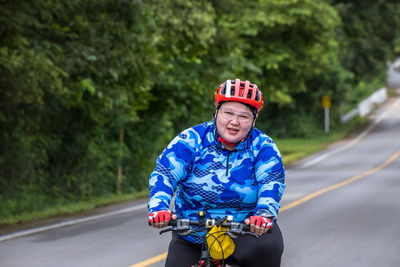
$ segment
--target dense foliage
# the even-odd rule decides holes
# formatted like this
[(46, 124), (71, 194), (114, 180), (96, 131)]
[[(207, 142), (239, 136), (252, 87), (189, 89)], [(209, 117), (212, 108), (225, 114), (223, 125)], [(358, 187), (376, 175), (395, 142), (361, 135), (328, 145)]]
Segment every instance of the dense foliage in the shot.
[(337, 10), (342, 20), (342, 26), (337, 28), (340, 45), (339, 57), (342, 65), (346, 70), (350, 70), (352, 75), (349, 85), (345, 93), (345, 98), (348, 103), (356, 102), (367, 93), (371, 93), (384, 83), (386, 78), (387, 61), (391, 60), (400, 55), (400, 31), (397, 29), (400, 24), (400, 16), (399, 1), (395, 0), (376, 1), (366, 0), (357, 0), (351, 1), (339, 0), (331, 1)]
[(327, 94), (333, 96), (334, 104), (333, 114), (337, 117), (339, 100), (352, 96), (355, 87), (359, 91), (384, 72), (386, 62), (400, 52), (400, 4), (393, 1), (341, 1), (307, 0), (148, 0), (92, 1), (84, 0), (58, 1), (54, 0), (20, 1), (0, 0), (0, 217), (40, 209), (50, 205), (90, 199), (94, 197), (139, 191), (147, 188), (147, 179), (156, 157), (171, 138), (182, 129), (211, 118), (213, 111), (212, 99), (215, 88), (226, 79), (237, 78), (252, 80), (263, 90), (266, 102), (257, 127), (275, 136), (308, 136), (322, 131), (321, 97)]

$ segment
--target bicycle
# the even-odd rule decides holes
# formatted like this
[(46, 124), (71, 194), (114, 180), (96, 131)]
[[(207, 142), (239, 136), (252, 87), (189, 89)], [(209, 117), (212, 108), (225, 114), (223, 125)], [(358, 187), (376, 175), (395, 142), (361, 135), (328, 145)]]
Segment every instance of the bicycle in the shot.
[(207, 238), (204, 238), (204, 242), (202, 244), (201, 255), (197, 265), (192, 265), (192, 267), (222, 267), (226, 266), (225, 261), (225, 257), (222, 257), (222, 259), (214, 259), (211, 257), (210, 250), (213, 245), (219, 245), (222, 249), (222, 247), (218, 240), (220, 234), (227, 235), (233, 239), (237, 238), (239, 236), (249, 235), (250, 236), (257, 237), (258, 236), (251, 232), (249, 226), (243, 223), (234, 222), (232, 216), (225, 216), (222, 220), (209, 219), (211, 218), (205, 219), (205, 212), (200, 211), (198, 214), (199, 220), (179, 219), (169, 221), (169, 228), (164, 229), (159, 232), (160, 235), (167, 232), (171, 231), (176, 232), (182, 235), (186, 235), (200, 233), (206, 228), (208, 234), (211, 229), (215, 226), (219, 226), (229, 229), (221, 231), (215, 232), (214, 231), (213, 235), (218, 235), (217, 237), (213, 236), (214, 240), (212, 243), (210, 248), (207, 242)]

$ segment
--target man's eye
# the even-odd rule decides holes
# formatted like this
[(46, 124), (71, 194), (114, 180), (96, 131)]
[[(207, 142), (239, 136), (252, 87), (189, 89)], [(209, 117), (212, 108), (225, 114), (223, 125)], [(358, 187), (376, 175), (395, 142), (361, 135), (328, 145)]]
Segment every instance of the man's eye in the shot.
[(229, 116), (233, 116), (235, 114), (232, 112), (226, 111), (225, 113)]

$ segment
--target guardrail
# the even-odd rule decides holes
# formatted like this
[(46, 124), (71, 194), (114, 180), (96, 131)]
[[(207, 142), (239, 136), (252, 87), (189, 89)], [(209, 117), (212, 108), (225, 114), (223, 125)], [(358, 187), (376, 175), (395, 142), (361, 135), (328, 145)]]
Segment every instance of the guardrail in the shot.
[(374, 110), (375, 106), (384, 102), (387, 100), (387, 90), (385, 87), (376, 91), (367, 98), (360, 102), (356, 108), (345, 114), (341, 116), (340, 120), (342, 124), (347, 122), (355, 117), (359, 115), (359, 116), (364, 117)]

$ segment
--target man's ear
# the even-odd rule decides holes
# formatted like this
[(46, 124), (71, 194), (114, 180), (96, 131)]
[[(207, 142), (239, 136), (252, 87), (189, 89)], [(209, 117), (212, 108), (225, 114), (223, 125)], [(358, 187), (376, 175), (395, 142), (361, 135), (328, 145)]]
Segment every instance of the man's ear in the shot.
[(216, 117), (218, 112), (218, 108), (217, 106), (212, 116), (212, 119), (215, 124), (216, 122)]
[(258, 117), (258, 111), (255, 115), (255, 118), (254, 118), (252, 127), (255, 127), (256, 120)]

